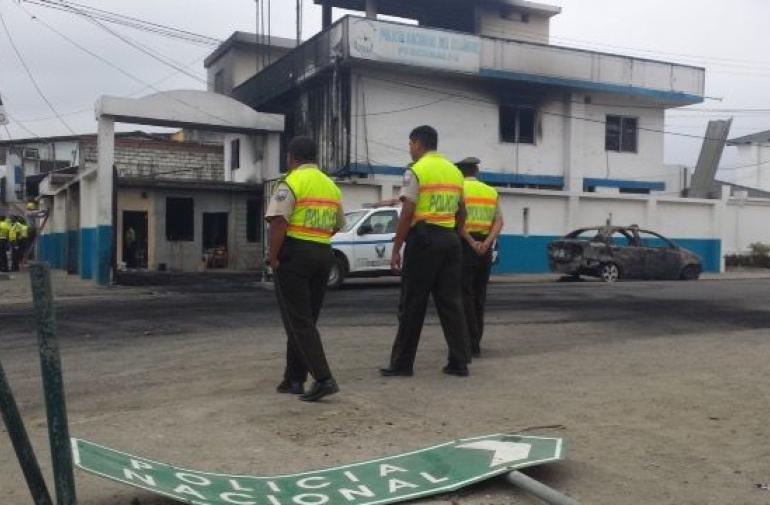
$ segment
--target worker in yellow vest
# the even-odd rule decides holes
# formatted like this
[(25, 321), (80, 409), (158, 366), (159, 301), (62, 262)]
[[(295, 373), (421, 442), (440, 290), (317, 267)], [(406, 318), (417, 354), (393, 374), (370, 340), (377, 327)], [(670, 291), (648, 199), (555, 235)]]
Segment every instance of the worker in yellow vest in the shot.
[(18, 247), (19, 261), (20, 263), (24, 262), (29, 244), (29, 226), (20, 219), (16, 222), (19, 230), (18, 235)]
[(0, 271), (4, 272), (8, 272), (8, 260), (9, 242), (10, 224), (4, 215), (0, 215)]
[[(411, 376), (429, 297), (432, 294), (449, 349), (448, 364), (442, 369), (445, 374), (465, 377), (469, 374), (470, 342), (463, 310), (461, 290), (462, 247), (456, 228), (463, 229), (465, 218), (463, 199), (463, 176), (457, 167), (436, 151), (438, 146), (438, 133), (431, 126), (420, 126), (412, 131), (409, 138), (410, 154), (415, 163), (405, 174), (401, 194), (402, 210), (393, 248), (391, 263), (392, 270), (402, 275), (398, 330), (393, 345), (389, 366), (380, 370), (382, 376)], [(406, 243), (402, 265), (401, 247)]]
[(20, 229), (15, 219), (9, 223), (8, 239), (10, 256), (11, 260), (10, 270), (15, 272), (19, 270), (19, 256), (18, 241), (20, 237)]
[(465, 178), (464, 185), (464, 198), (467, 215), (463, 237), (463, 302), (471, 343), (471, 352), (474, 357), (480, 356), (481, 350), (480, 345), (484, 327), (484, 308), (492, 264), (492, 248), (503, 227), (503, 220), (499, 205), (497, 191), (492, 187), (478, 180), (479, 166), (480, 160), (471, 156), (456, 163)]
[[(277, 392), (301, 395), (303, 401), (316, 401), (340, 390), (330, 370), (316, 325), (320, 312), (333, 259), (330, 237), (345, 225), (340, 188), (317, 166), (317, 146), (311, 138), (297, 136), (289, 142), (287, 160), (289, 171), (272, 196), (265, 217), (269, 225), (269, 259), (274, 277), (274, 285), (288, 340), (284, 379), (277, 387)], [(315, 381), (311, 389), (305, 393), (304, 386), (309, 371)]]

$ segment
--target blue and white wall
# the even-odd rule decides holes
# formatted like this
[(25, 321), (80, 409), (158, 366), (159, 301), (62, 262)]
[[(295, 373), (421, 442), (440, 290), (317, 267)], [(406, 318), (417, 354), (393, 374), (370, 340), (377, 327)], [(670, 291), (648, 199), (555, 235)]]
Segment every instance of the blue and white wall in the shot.
[[(770, 243), (770, 230), (765, 225), (770, 219), (770, 200), (739, 200), (725, 196), (717, 200), (688, 199), (676, 197), (620, 194), (574, 193), (551, 191), (499, 188), (505, 225), (499, 241), (500, 260), (494, 271), (499, 274), (530, 273), (544, 273), (549, 271), (546, 249), (548, 243), (577, 228), (603, 225), (609, 222), (615, 225), (637, 225), (663, 234), (681, 246), (694, 252), (701, 257), (705, 271), (718, 272), (724, 269), (723, 256), (732, 252), (745, 251), (750, 243), (758, 241)], [(368, 182), (358, 181), (340, 181), (346, 211), (358, 208), (365, 204), (392, 197), (400, 188), (393, 182)]]

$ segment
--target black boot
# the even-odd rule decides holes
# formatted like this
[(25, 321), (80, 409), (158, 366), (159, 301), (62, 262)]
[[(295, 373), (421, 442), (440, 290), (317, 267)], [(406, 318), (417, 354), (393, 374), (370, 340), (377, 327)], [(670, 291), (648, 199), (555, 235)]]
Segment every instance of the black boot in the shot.
[(309, 391), (300, 397), (301, 401), (313, 402), (317, 401), (326, 396), (339, 392), (339, 388), (336, 382), (333, 378), (330, 378), (315, 382)]
[(304, 394), (304, 384), (301, 382), (293, 382), (288, 379), (284, 379), (277, 387), (276, 389), (278, 393), (300, 395)]

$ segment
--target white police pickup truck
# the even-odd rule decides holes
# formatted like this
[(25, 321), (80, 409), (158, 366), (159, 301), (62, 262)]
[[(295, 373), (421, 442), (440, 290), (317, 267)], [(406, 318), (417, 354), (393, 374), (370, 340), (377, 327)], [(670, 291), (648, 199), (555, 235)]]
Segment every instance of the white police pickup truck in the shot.
[(373, 207), (350, 211), (345, 214), (346, 226), (332, 237), (332, 246), (335, 258), (329, 278), (328, 286), (335, 289), (341, 285), (346, 277), (371, 277), (393, 275), (390, 266), (390, 260), (401, 209), (400, 207)]

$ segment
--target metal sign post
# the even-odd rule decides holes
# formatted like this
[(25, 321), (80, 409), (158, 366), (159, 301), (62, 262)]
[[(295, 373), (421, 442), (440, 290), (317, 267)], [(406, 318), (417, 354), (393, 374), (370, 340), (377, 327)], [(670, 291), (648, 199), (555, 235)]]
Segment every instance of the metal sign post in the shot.
[(0, 365), (0, 411), (26, 481), (35, 505), (52, 505), (52, 501), (41, 472), (35, 455), (9, 384), (7, 380), (1, 362)]
[(45, 400), (57, 501), (57, 505), (76, 505), (76, 497), (73, 468), (73, 462), (69, 434), (61, 365), (58, 343), (55, 334), (55, 326), (52, 291), (49, 266), (45, 263), (33, 262), (29, 267), (38, 340)]
[(513, 485), (551, 505), (580, 505), (577, 501), (561, 493), (518, 471), (513, 471), (506, 475), (507, 480)]

